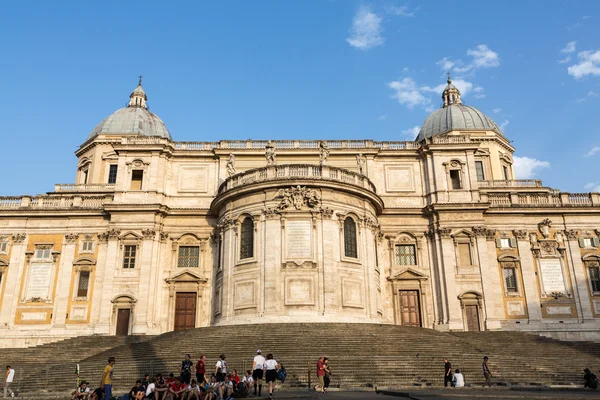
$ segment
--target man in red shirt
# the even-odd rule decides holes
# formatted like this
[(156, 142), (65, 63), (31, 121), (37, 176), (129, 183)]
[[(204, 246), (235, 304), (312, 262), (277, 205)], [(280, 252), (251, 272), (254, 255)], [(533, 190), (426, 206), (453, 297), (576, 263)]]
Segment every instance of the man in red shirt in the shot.
[(315, 391), (318, 391), (320, 388), (322, 392), (323, 390), (324, 392), (324, 386), (325, 368), (323, 362), (323, 357), (321, 356), (318, 361), (317, 364), (317, 375), (319, 382), (319, 384), (315, 386)]
[(206, 365), (205, 367), (206, 356), (202, 355), (196, 364), (196, 378), (199, 385), (203, 385), (206, 381), (205, 375), (206, 373)]

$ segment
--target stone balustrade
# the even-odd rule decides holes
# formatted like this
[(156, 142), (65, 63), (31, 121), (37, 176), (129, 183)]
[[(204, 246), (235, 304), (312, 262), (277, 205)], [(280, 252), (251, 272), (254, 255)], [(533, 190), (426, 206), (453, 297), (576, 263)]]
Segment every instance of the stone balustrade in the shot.
[(312, 164), (287, 164), (285, 165), (274, 165), (250, 170), (236, 174), (228, 178), (219, 186), (219, 194), (231, 189), (247, 184), (273, 180), (280, 180), (294, 178), (312, 180), (324, 180), (335, 181), (365, 188), (376, 194), (376, 187), (367, 177), (361, 174), (341, 168), (334, 167), (325, 165), (321, 166)]
[(54, 191), (57, 192), (114, 192), (115, 188), (115, 184), (56, 184)]
[(478, 182), (479, 188), (489, 188), (520, 187), (542, 187), (542, 180), (484, 180)]
[(84, 197), (80, 196), (34, 196), (8, 197), (2, 196), (0, 199), (0, 212), (4, 210), (35, 209), (68, 209), (73, 208), (96, 209), (101, 209), (103, 205), (112, 201), (112, 198), (108, 196), (88, 196)]
[(490, 203), (492, 207), (562, 207), (596, 207), (600, 206), (600, 193), (572, 193), (552, 191), (548, 193), (533, 192), (501, 193), (481, 193), (481, 201)]

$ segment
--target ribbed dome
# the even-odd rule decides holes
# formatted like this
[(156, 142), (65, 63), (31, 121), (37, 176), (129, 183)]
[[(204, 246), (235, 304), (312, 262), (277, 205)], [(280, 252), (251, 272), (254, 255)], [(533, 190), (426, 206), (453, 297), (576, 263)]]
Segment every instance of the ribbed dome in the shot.
[(118, 110), (102, 121), (89, 135), (88, 140), (101, 134), (120, 135), (136, 135), (158, 137), (165, 138), (171, 140), (171, 136), (164, 122), (157, 116), (143, 107), (126, 107)]
[(89, 135), (88, 140), (102, 134), (113, 135), (137, 135), (153, 137), (161, 137), (171, 140), (171, 136), (167, 128), (161, 119), (147, 109), (147, 97), (141, 83), (141, 75), (138, 85), (129, 96), (130, 100), (127, 107), (119, 109), (101, 122)]
[(435, 111), (428, 116), (422, 126), (416, 141), (420, 141), (433, 136), (457, 130), (474, 130), (493, 131), (502, 134), (501, 130), (495, 122), (480, 111), (477, 108), (460, 104), (453, 104)]

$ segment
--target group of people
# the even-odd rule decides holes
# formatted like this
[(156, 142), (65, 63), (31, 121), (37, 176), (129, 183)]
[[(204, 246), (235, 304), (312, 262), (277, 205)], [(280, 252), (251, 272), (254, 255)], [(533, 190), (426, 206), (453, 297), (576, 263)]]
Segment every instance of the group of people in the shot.
[(330, 378), (332, 374), (328, 364), (329, 362), (328, 358), (321, 356), (317, 363), (316, 371), (319, 383), (314, 387), (315, 391), (320, 391), (323, 393), (327, 393), (328, 388), (330, 384)]
[[(452, 372), (452, 366), (448, 359), (444, 358), (444, 385), (446, 388), (449, 384), (453, 387), (465, 387), (465, 379), (459, 368)], [(492, 375), (490, 367), (488, 363), (489, 359), (487, 356), (484, 356), (482, 364), (482, 370), (485, 381), (484, 385), (491, 387), (491, 381)]]
[[(188, 353), (182, 362), (178, 375), (170, 374), (166, 379), (160, 373), (153, 377), (147, 375), (137, 381), (126, 396), (130, 400), (229, 400), (233, 398), (247, 397), (253, 390), (255, 396), (262, 396), (263, 378), (269, 389), (269, 398), (273, 398), (276, 380), (285, 381), (286, 377), (286, 369), (275, 360), (272, 354), (267, 354), (266, 358), (262, 356), (262, 352), (259, 348), (253, 360), (252, 368), (244, 372), (243, 376), (239, 376), (236, 369), (230, 370), (224, 354), (220, 355), (213, 372), (207, 377), (206, 355), (202, 355), (194, 365)], [(73, 394), (73, 400), (112, 400), (112, 383), (115, 358), (110, 356), (103, 372), (100, 388), (90, 392), (87, 382), (82, 382)]]

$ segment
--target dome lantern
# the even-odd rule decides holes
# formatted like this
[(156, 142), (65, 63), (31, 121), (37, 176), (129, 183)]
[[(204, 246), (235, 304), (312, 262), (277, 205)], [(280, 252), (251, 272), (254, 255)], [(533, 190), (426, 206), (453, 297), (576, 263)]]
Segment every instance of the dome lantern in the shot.
[(127, 107), (142, 107), (147, 109), (146, 101), (147, 103), (147, 97), (143, 89), (142, 84), (142, 80), (143, 76), (141, 74), (139, 77), (138, 85), (133, 91), (130, 95), (130, 100)]
[(447, 81), (447, 85), (444, 90), (442, 94), (442, 98), (444, 103), (443, 107), (447, 107), (454, 104), (462, 104), (460, 96), (460, 91), (452, 83), (450, 76), (450, 72), (447, 73), (448, 78)]

